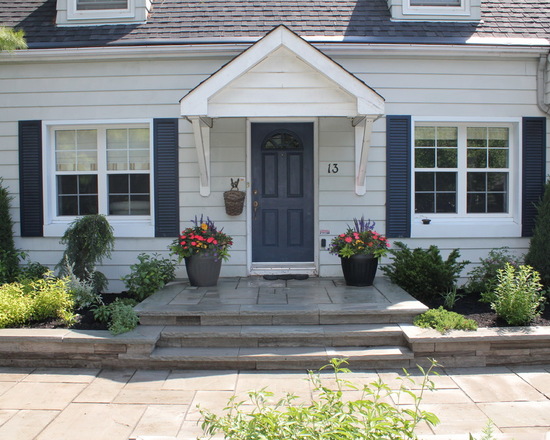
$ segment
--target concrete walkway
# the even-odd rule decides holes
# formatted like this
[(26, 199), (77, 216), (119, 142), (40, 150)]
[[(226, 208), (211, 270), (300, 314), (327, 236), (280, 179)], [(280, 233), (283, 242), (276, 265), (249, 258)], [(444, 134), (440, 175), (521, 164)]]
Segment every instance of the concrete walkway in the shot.
[[(312, 394), (304, 372), (286, 371), (264, 372), (230, 370), (226, 371), (55, 369), (0, 368), (0, 439), (13, 440), (123, 440), (133, 439), (156, 440), (194, 439), (202, 433), (197, 423), (200, 416), (197, 405), (219, 412), (234, 393), (245, 396), (247, 391), (268, 387), (279, 396), (287, 390), (308, 399)], [(468, 433), (473, 433), (478, 439), (489, 418), (495, 423), (498, 439), (534, 440), (550, 439), (550, 365), (531, 367), (460, 368), (441, 370), (439, 376), (433, 376), (437, 390), (425, 393), (422, 408), (436, 414), (442, 422), (433, 429), (424, 425), (417, 431), (421, 439), (468, 439)], [(358, 384), (370, 383), (379, 377), (394, 389), (399, 388), (401, 381), (396, 379), (400, 371), (392, 370), (355, 371), (344, 377)], [(400, 404), (411, 404), (406, 399)], [(419, 373), (411, 370), (413, 376)]]

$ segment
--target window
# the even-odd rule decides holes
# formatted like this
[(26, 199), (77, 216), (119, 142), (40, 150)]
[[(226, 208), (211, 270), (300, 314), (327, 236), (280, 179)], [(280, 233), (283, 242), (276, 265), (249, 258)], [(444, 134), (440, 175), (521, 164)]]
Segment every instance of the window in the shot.
[[(514, 168), (519, 160), (513, 124), (437, 123), (439, 124), (417, 122), (414, 129), (412, 162), (413, 166), (412, 182), (413, 204), (413, 230), (415, 225), (421, 224), (420, 219), (430, 219), (432, 233), (442, 226), (458, 225), (472, 230), (475, 222), (477, 227), (485, 222), (493, 222), (493, 228), (499, 222), (518, 223), (517, 201), (518, 173)], [(417, 232), (427, 233), (429, 228), (417, 228)]]
[(460, 7), (462, 0), (410, 0), (410, 6), (421, 6), (442, 7)]
[(488, 214), (493, 213), (508, 214), (510, 203), (509, 179), (510, 171), (510, 131), (509, 127), (487, 126), (417, 126), (415, 130), (414, 153), (414, 186), (415, 198), (414, 209), (416, 214)]
[(151, 140), (149, 125), (107, 125), (105, 126), (56, 126), (51, 129), (52, 154), (51, 190), (53, 205), (51, 217), (59, 219), (97, 213), (111, 216), (147, 218), (151, 216)]
[(102, 10), (125, 9), (128, 9), (128, 0), (76, 0), (76, 10), (79, 11)]

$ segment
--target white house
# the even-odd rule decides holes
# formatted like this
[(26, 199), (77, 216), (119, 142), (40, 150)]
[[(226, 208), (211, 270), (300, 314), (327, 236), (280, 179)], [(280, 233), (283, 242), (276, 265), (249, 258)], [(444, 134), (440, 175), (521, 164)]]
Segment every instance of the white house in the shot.
[[(376, 230), (415, 247), (435, 244), (445, 251), (459, 247), (463, 258), (476, 261), (494, 247), (508, 246), (519, 255), (527, 250), (535, 213), (534, 203), (539, 199), (548, 171), (547, 153), (550, 106), (550, 5), (549, 1), (445, 0), (235, 0), (21, 0), (0, 2), (0, 25), (24, 29), (30, 49), (0, 55), (0, 174), (12, 193), (17, 247), (28, 251), (32, 260), (54, 266), (64, 250), (58, 239), (77, 215), (105, 213), (116, 232), (115, 252), (101, 269), (109, 277), (111, 291), (122, 288), (121, 279), (140, 252), (166, 253), (168, 245), (195, 215), (207, 215), (235, 239), (230, 259), (222, 268), (222, 277), (286, 272), (340, 277), (339, 259), (326, 251), (331, 238), (361, 215), (376, 221)], [(231, 217), (224, 209), (223, 193), (237, 177), (246, 196), (244, 213)]]

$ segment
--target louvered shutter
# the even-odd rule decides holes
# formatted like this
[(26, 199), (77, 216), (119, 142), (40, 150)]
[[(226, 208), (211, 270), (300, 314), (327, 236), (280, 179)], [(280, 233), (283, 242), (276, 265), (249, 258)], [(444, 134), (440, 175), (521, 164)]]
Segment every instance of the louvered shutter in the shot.
[(386, 209), (386, 236), (394, 238), (410, 237), (411, 207), (411, 117), (406, 115), (388, 115), (386, 119), (386, 158), (387, 162)]
[(546, 179), (546, 117), (525, 117), (523, 120), (523, 135), (522, 162), (523, 166), (522, 175), (522, 237), (528, 237), (532, 236), (537, 211), (536, 205), (542, 196)]
[(19, 169), (21, 237), (39, 237), (43, 236), (43, 190), (42, 167), (42, 126), (41, 121), (37, 120), (31, 121), (19, 121)]
[(155, 214), (155, 237), (176, 237), (179, 233), (179, 187), (178, 164), (178, 119), (155, 119), (153, 124), (154, 134), (154, 168)]

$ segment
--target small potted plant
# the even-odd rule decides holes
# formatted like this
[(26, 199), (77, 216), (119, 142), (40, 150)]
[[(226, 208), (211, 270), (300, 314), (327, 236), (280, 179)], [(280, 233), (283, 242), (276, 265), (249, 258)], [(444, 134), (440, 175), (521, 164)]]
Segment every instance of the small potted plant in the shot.
[(171, 254), (177, 256), (180, 262), (184, 259), (189, 280), (192, 286), (213, 286), (217, 284), (221, 267), (222, 260), (227, 261), (229, 254), (228, 250), (233, 243), (232, 237), (223, 232), (223, 228), (218, 230), (214, 222), (207, 217), (205, 220), (202, 214), (199, 220), (196, 215), (192, 222), (194, 226), (189, 227), (183, 230), (180, 235), (170, 246)]
[(377, 269), (379, 259), (385, 255), (388, 251), (389, 243), (387, 239), (374, 230), (375, 222), (361, 217), (361, 219), (354, 219), (354, 228), (350, 227), (343, 233), (333, 238), (329, 248), (329, 253), (337, 255), (341, 258), (341, 264), (346, 284), (352, 286), (368, 286), (372, 285)]

